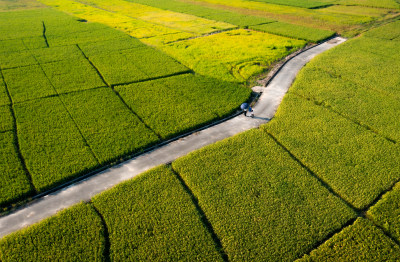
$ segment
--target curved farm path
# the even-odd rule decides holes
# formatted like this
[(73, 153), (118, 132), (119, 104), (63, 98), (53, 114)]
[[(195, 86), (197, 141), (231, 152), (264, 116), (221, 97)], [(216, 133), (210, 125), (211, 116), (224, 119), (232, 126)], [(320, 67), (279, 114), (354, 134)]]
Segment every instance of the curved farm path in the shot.
[(195, 150), (242, 132), (259, 126), (269, 121), (274, 115), (281, 101), (294, 80), (300, 69), (315, 56), (342, 43), (347, 40), (340, 37), (336, 37), (322, 44), (313, 47), (297, 55), (284, 64), (283, 66), (270, 82), (267, 87), (257, 87), (257, 91), (263, 93), (254, 108), (255, 117), (251, 118), (241, 115), (173, 142), (108, 169), (79, 182), (43, 197), (34, 202), (14, 211), (7, 215), (0, 218), (0, 238), (10, 233), (37, 222), (54, 214), (59, 211), (82, 201), (88, 201), (95, 195), (114, 186), (122, 181), (130, 179), (138, 175), (143, 172), (159, 165), (168, 163)]

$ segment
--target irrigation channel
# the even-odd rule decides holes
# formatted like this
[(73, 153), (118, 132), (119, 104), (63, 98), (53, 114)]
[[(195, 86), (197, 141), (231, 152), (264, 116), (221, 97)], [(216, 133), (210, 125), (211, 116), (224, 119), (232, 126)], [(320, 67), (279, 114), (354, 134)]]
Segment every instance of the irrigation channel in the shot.
[(174, 141), (100, 172), (83, 180), (42, 197), (15, 210), (0, 218), (0, 237), (4, 236), (53, 215), (61, 210), (83, 201), (89, 201), (93, 196), (118, 184), (134, 177), (156, 166), (168, 163), (195, 150), (253, 128), (257, 128), (262, 124), (269, 122), (273, 117), (284, 96), (291, 85), (300, 69), (315, 56), (346, 41), (346, 38), (336, 37), (308, 49), (287, 60), (269, 81), (266, 87), (260, 86), (254, 87), (253, 91), (262, 93), (253, 109), (255, 114), (254, 118), (246, 117), (242, 114)]

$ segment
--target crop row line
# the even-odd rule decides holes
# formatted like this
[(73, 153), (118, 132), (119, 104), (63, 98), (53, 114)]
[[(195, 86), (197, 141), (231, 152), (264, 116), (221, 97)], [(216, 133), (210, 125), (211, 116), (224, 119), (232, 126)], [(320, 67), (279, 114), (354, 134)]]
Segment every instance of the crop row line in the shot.
[(57, 97), (58, 97), (64, 108), (73, 122), (78, 131), (81, 136), (83, 141), (88, 148), (91, 153), (98, 164), (100, 164), (100, 162), (90, 145), (84, 136), (82, 132), (72, 115), (70, 111), (67, 107), (63, 100), (60, 97), (60, 95), (45, 71), (42, 66), (37, 60), (35, 56), (35, 59), (38, 63), (38, 65), (45, 76), (49, 82), (55, 92)]
[(47, 47), (49, 47), (48, 41), (46, 35), (46, 27), (44, 21), (42, 21), (43, 29), (43, 36)]
[(104, 244), (104, 248), (103, 253), (104, 261), (107, 262), (111, 261), (110, 254), (111, 244), (110, 240), (109, 231), (108, 227), (103, 215), (101, 213), (94, 204), (90, 201), (87, 204), (91, 206), (93, 208), (97, 215), (100, 219), (104, 230), (103, 235), (105, 243)]
[(174, 76), (178, 76), (180, 75), (193, 73), (193, 71), (189, 69), (184, 71), (183, 71), (166, 75), (156, 77), (152, 77), (141, 80), (129, 82), (113, 84), (108, 86), (114, 89), (116, 87), (124, 86), (133, 84), (145, 82), (155, 80), (172, 77)]
[(162, 140), (162, 137), (149, 126), (148, 126), (140, 116), (130, 108), (126, 102), (114, 88), (115, 85), (111, 85), (106, 81), (104, 77), (101, 73), (100, 71), (92, 62), (86, 55), (83, 51), (79, 46), (78, 44), (76, 45), (81, 52), (82, 54), (85, 58), (96, 71), (99, 76), (105, 84), (113, 90), (113, 91), (121, 101), (129, 110), (129, 111), (137, 117), (145, 126), (147, 128), (155, 134), (159, 139), (160, 140)]
[[(28, 192), (25, 194), (29, 195), (33, 194), (34, 195), (38, 193), (38, 192), (33, 183), (32, 176), (29, 171), (26, 165), (26, 162), (22, 154), (19, 142), (18, 133), (18, 129), (14, 105), (9, 89), (7, 82), (6, 82), (2, 71), (0, 68), (0, 75), (4, 83), (7, 95), (11, 104), (10, 103), (11, 112), (13, 120), (13, 132), (14, 140), (13, 142), (18, 158), (20, 161), (25, 174), (29, 182), (32, 192)], [(21, 198), (23, 197), (25, 196), (21, 196)]]
[(301, 98), (314, 103), (315, 105), (320, 106), (326, 109), (355, 124), (375, 134), (391, 143), (396, 144), (397, 144), (397, 141), (382, 134), (378, 131), (373, 129), (373, 128), (368, 125), (364, 124), (360, 121), (356, 119), (354, 119), (347, 115), (336, 110), (331, 106), (330, 105), (326, 105), (326, 101), (318, 101), (314, 99), (301, 95), (294, 91), (295, 92), (290, 92), (293, 94)]
[(179, 181), (186, 193), (190, 196), (191, 200), (194, 205), (203, 224), (206, 229), (210, 234), (219, 253), (220, 254), (223, 261), (229, 261), (228, 256), (224, 250), (221, 241), (215, 232), (211, 223), (204, 212), (199, 203), (198, 199), (194, 194), (193, 192), (186, 183), (180, 174), (175, 170), (173, 168), (171, 163), (168, 164), (168, 165), (176, 177)]
[(89, 90), (94, 90), (104, 88), (108, 86), (97, 86), (99, 87), (95, 87), (83, 90), (76, 90), (65, 92), (58, 94), (53, 94), (40, 97), (36, 98), (27, 99), (22, 101), (15, 102), (14, 104), (23, 104), (28, 102), (37, 101), (43, 99), (55, 97), (59, 97), (65, 95), (71, 94), (82, 93)]

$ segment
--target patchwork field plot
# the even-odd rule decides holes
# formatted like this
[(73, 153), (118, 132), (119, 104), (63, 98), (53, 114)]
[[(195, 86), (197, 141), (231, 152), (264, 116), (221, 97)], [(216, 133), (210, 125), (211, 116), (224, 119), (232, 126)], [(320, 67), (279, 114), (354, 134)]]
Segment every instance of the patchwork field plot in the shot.
[(400, 78), (397, 73), (400, 69), (400, 47), (396, 42), (378, 37), (386, 35), (387, 28), (391, 28), (391, 34), (400, 33), (400, 28), (389, 24), (378, 29), (370, 31), (363, 36), (348, 42), (332, 51), (325, 53), (311, 62), (309, 66), (299, 73), (296, 82), (291, 90), (297, 94), (309, 98), (334, 110), (358, 123), (365, 125), (374, 131), (387, 138), (394, 141), (400, 141), (399, 117), (398, 110), (400, 110), (399, 98), (400, 92)]
[(200, 38), (182, 41), (164, 46), (163, 50), (195, 71), (201, 74), (228, 81), (242, 81), (246, 80), (253, 75), (264, 71), (274, 62), (284, 57), (290, 53), (304, 46), (306, 42), (264, 33), (240, 29)]
[(141, 122), (124, 104), (114, 93), (110, 88), (101, 88), (68, 94), (60, 97), (64, 103), (82, 134), (98, 160), (101, 164), (109, 162), (127, 154), (135, 152), (158, 141), (158, 137)]
[[(184, 189), (176, 177), (169, 168), (162, 166), (146, 173), (137, 179), (120, 185), (111, 190), (94, 197), (93, 204), (103, 216), (109, 230), (110, 238), (110, 257), (112, 261), (127, 260), (166, 260), (170, 261), (185, 260), (189, 258), (201, 261), (223, 261), (210, 234), (203, 224), (189, 194)], [(115, 205), (109, 205), (111, 201)]]
[(59, 97), (52, 97), (14, 105), (18, 129), (18, 135), (21, 152), (25, 159), (27, 167), (31, 174), (34, 186), (40, 191), (48, 189), (58, 183), (63, 182), (88, 170), (99, 165), (90, 149), (82, 137), (79, 130), (63, 105)]
[(376, 261), (398, 261), (400, 258), (400, 248), (380, 230), (367, 220), (360, 218), (358, 218), (355, 223), (334, 236), (317, 249), (312, 251), (311, 254), (295, 261)]
[(79, 204), (62, 212), (55, 216), (44, 221), (40, 224), (9, 236), (3, 239), (0, 243), (0, 257), (2, 261), (52, 261), (56, 260), (69, 261), (101, 261), (103, 256), (105, 247), (104, 230), (101, 219), (97, 215), (95, 210), (89, 204)]
[[(12, 17), (9, 13), (0, 13), (0, 21), (5, 24), (10, 20), (10, 26), (18, 33), (11, 39), (11, 30), (0, 36), (0, 62), (2, 79), (0, 85), (2, 121), (1, 125), (4, 143), (4, 156), (10, 153), (10, 163), (21, 162), (13, 167), (4, 162), (4, 181), (1, 186), (5, 193), (13, 190), (12, 194), (4, 196), (0, 201), (1, 207), (13, 201), (23, 199), (28, 193), (41, 192), (90, 170), (137, 152), (160, 141), (202, 125), (209, 121), (223, 117), (237, 109), (242, 102), (249, 98), (251, 91), (242, 85), (227, 83), (214, 79), (204, 78), (188, 74), (191, 70), (165, 54), (121, 32), (101, 24), (81, 21), (75, 18), (50, 9), (41, 9), (28, 11), (16, 11)], [(116, 85), (140, 82), (159, 78), (165, 91), (174, 90), (169, 98), (159, 100), (160, 90), (153, 90), (146, 93), (134, 88), (126, 92), (127, 103), (113, 89), (125, 89)], [(27, 46), (27, 40), (40, 37), (47, 46)], [(178, 122), (167, 114), (159, 114), (153, 109), (161, 109), (180, 117)], [(25, 179), (32, 184), (27, 186), (21, 182), (21, 189), (15, 188), (14, 184)], [(16, 129), (11, 112), (10, 107), (16, 118)], [(171, 75), (187, 74), (179, 78)], [(18, 43), (14, 49), (12, 43)], [(204, 96), (208, 96), (208, 100), (204, 101)], [(136, 99), (132, 105), (132, 96)], [(10, 136), (14, 132), (17, 136)], [(22, 167), (26, 164), (26, 170)]]
[[(243, 101), (247, 100), (251, 93), (249, 89), (241, 88), (240, 85), (227, 82), (216, 81), (215, 79), (186, 74), (168, 78), (117, 87), (117, 91), (128, 105), (147, 125), (164, 139), (169, 138), (174, 135), (190, 130), (207, 122), (225, 116), (230, 113), (232, 109), (238, 108)], [(163, 95), (157, 101), (150, 101), (161, 93)], [(233, 93), (232, 88), (235, 90)]]
[[(38, 224), (0, 239), (0, 261), (34, 260), (84, 261), (137, 260), (266, 261), (375, 260), (399, 260), (399, 205), (400, 155), (398, 122), (400, 79), (399, 21), (385, 21), (399, 16), (398, 2), (393, 0), (304, 0), (298, 1), (284, 0), (128, 0), (39, 0), (54, 8), (40, 8), (27, 11), (0, 12), (0, 207), (15, 203), (101, 166), (113, 163), (145, 148), (228, 115), (249, 99), (252, 91), (243, 84), (270, 68), (271, 64), (311, 42), (319, 42), (339, 32), (351, 36), (376, 26), (375, 22), (384, 24), (315, 59), (300, 74), (273, 120), (266, 125), (194, 152), (165, 166), (161, 166), (95, 197), (88, 203), (82, 203)], [(15, 8), (38, 7), (29, 0), (19, 0)]]
[[(175, 161), (172, 166), (182, 177), (188, 186), (197, 197), (200, 205), (209, 219), (229, 258), (235, 261), (249, 260), (264, 261), (291, 261), (313, 246), (312, 245), (324, 238), (329, 233), (345, 223), (355, 215), (347, 206), (332, 195), (315, 179), (311, 176), (283, 150), (265, 133), (259, 130), (253, 130), (199, 150)], [(313, 224), (312, 228), (306, 226)]]
[(332, 187), (343, 198), (357, 208), (362, 209), (367, 206), (383, 191), (389, 188), (392, 183), (400, 178), (400, 171), (396, 161), (400, 156), (400, 152), (397, 146), (391, 142), (356, 124), (321, 106), (292, 94), (287, 94), (273, 121), (262, 128), (272, 134), (302, 162)]
[(89, 58), (104, 77), (105, 81), (110, 85), (119, 85), (142, 81), (148, 79), (152, 79), (191, 71), (181, 64), (175, 61), (166, 55), (149, 47), (143, 47), (141, 48), (137, 48), (115, 52), (96, 55)]
[(51, 83), (44, 73), (39, 65), (34, 65), (32, 66), (20, 67), (12, 69), (3, 70), (3, 76), (9, 90), (11, 98), (13, 102), (20, 102), (33, 99), (52, 95), (57, 94), (53, 87)]
[[(363, 28), (367, 23), (382, 19), (366, 13), (362, 15), (356, 14), (352, 14), (346, 11), (353, 8), (344, 6), (345, 11), (341, 12), (329, 12), (329, 6), (326, 11), (325, 8), (310, 9), (266, 3), (243, 0), (199, 0), (197, 1), (187, 1), (187, 2), (211, 7), (222, 10), (233, 10), (238, 13), (252, 15), (257, 15), (283, 22), (316, 28), (335, 31), (339, 33), (349, 33), (357, 28)], [(382, 11), (382, 17), (390, 17), (397, 12), (392, 13), (391, 10)], [(134, 0), (137, 1), (146, 1), (144, 0)], [(322, 3), (326, 1), (318, 1)]]

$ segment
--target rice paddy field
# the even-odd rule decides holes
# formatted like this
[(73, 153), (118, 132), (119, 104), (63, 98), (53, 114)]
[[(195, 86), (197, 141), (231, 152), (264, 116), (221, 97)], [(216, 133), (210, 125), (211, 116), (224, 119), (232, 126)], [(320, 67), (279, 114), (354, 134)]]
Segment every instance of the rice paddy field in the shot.
[(52, 217), (0, 239), (0, 261), (9, 261), (296, 261), (400, 261), (400, 146), (399, 112), (400, 108), (400, 3), (395, 0), (154, 0), (0, 0), (0, 207), (5, 211), (12, 205), (101, 167), (109, 165), (152, 146), (232, 114), (251, 96), (251, 85), (265, 74), (279, 61), (291, 53), (339, 34), (350, 38), (347, 42), (318, 56), (301, 70), (273, 119), (267, 124), (198, 150), (167, 165), (160, 166), (98, 195), (90, 201), (66, 209)]

